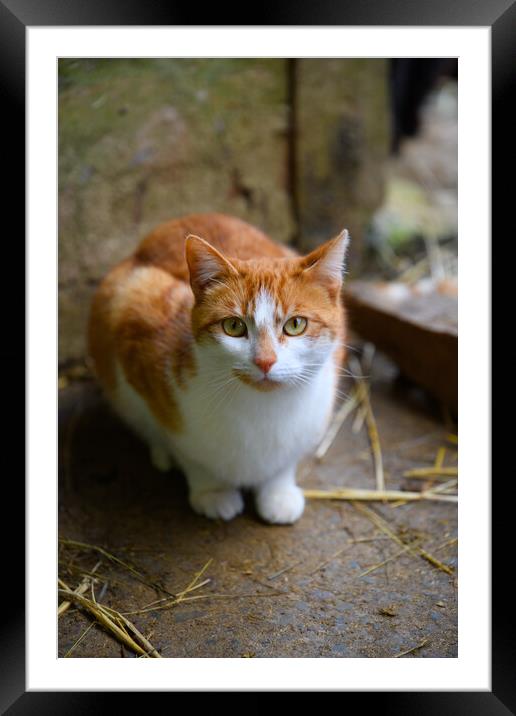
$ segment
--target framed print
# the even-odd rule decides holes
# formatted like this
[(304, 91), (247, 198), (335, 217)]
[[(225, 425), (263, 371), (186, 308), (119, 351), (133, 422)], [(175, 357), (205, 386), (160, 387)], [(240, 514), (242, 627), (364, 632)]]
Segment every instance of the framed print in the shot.
[[(490, 184), (490, 131), (496, 160), (507, 163), (513, 121), (506, 99), (513, 86), (512, 49), (516, 12), (510, 0), (479, 6), (385, 3), (268, 9), (265, 24), (190, 23), (188, 10), (128, 3), (51, 4), (1, 0), (5, 141), (14, 206), (26, 218), (27, 336), (26, 484), (10, 482), (9, 500), (17, 517), (4, 574), (18, 587), (3, 624), (2, 708), (8, 713), (81, 713), (104, 691), (344, 691), (382, 700), (384, 710), (405, 713), (513, 713), (515, 708), (510, 607), (504, 608), (503, 588), (491, 593), (491, 554), (510, 555), (508, 522), (491, 516), (490, 318), (491, 210), (512, 205), (507, 183)], [(348, 355), (337, 367), (325, 412), (326, 382), (271, 428), (275, 413), (260, 427), (265, 408), (254, 411), (249, 432), (223, 422), (241, 402), (215, 374), (193, 399), (192, 385), (217, 358), (215, 344), (241, 352), (229, 380), (246, 390), (259, 372), (261, 401), (296, 364), (308, 364), (291, 385), (306, 384), (328, 359), (314, 352), (321, 335)], [(392, 307), (405, 285), (427, 307), (431, 290), (452, 299), (456, 321), (411, 334), (415, 321)], [(214, 317), (215, 292), (236, 276), (261, 289), (241, 309), (236, 298)], [(277, 465), (293, 449), (293, 477), (267, 493), (268, 478), (245, 477), (247, 466)], [(9, 312), (4, 367), (15, 390), (23, 323)], [(172, 438), (178, 463), (156, 444), (150, 424), (186, 435), (192, 414), (205, 427), (187, 438)], [(133, 290), (156, 309), (162, 280), (166, 299), (151, 328), (150, 311), (137, 324), (134, 306), (123, 303)], [(327, 306), (339, 293), (346, 249), (344, 295), (349, 334)], [(280, 292), (302, 272), (303, 288), (293, 310)], [(161, 235), (172, 236), (179, 216), (180, 254), (161, 253)], [(374, 305), (366, 294), (380, 277), (391, 292)], [(225, 478), (208, 489), (205, 474), (220, 461)], [(158, 376), (165, 363), (174, 375), (173, 401), (164, 405), (171, 384)], [(268, 314), (279, 332), (263, 342)], [(110, 394), (110, 350), (117, 382), (124, 378)], [(107, 304), (121, 322), (106, 328)], [(166, 311), (184, 301), (184, 312), (172, 319)], [(142, 341), (147, 341), (143, 368), (136, 371)], [(20, 238), (8, 244), (22, 261)], [(494, 576), (501, 581), (504, 568), (494, 562)], [(465, 477), (458, 492), (458, 462)]]

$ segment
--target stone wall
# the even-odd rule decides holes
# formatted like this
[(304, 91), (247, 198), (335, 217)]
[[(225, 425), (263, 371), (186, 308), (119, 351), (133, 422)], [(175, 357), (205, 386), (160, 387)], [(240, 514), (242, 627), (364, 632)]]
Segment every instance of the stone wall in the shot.
[(112, 265), (131, 252), (141, 237), (157, 223), (184, 213), (215, 210), (235, 214), (261, 227), (278, 241), (297, 243), (303, 249), (329, 237), (346, 224), (359, 246), (362, 230), (381, 197), (382, 185), (381, 165), (387, 152), (388, 113), (386, 91), (386, 63), (382, 60), (197, 59), (71, 60), (59, 62), (59, 359), (61, 363), (82, 359), (85, 349), (85, 329), (91, 294), (100, 279)]

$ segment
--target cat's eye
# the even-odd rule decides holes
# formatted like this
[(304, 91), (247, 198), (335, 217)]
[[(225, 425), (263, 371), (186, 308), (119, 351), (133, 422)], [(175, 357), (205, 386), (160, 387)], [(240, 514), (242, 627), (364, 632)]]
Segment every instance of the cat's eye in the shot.
[(285, 324), (283, 328), (284, 333), (290, 336), (297, 336), (301, 335), (305, 331), (307, 324), (307, 319), (303, 317), (299, 316), (294, 316), (289, 319)]
[(222, 320), (222, 328), (226, 334), (232, 337), (244, 337), (247, 333), (247, 327), (244, 321), (237, 317), (230, 317)]

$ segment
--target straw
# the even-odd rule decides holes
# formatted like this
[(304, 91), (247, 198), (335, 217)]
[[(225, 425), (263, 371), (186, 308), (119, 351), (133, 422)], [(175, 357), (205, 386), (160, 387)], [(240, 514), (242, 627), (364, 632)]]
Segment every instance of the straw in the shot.
[(319, 564), (307, 574), (311, 575), (318, 571), (329, 564), (333, 561), (349, 548), (354, 542), (353, 540), (349, 540), (344, 546), (335, 552), (328, 558)]
[(94, 626), (98, 623), (97, 621), (93, 621), (80, 636), (70, 648), (64, 655), (63, 658), (65, 658), (69, 657), (72, 652), (84, 638)]
[(430, 490), (418, 492), (391, 490), (374, 490), (359, 488), (334, 488), (329, 490), (311, 489), (304, 489), (303, 491), (306, 498), (311, 499), (339, 500), (356, 501), (420, 501), (425, 500), (436, 501), (457, 502), (457, 495), (450, 495), (436, 494), (436, 491)]
[(389, 557), (378, 563), (373, 565), (358, 575), (359, 578), (367, 575), (379, 568), (380, 568), (386, 564), (409, 551), (409, 547), (407, 545), (394, 554)]
[(416, 468), (403, 472), (403, 477), (418, 478), (440, 478), (458, 475), (458, 467), (434, 467)]
[[(161, 658), (161, 656), (152, 645), (126, 617), (116, 610), (109, 608), (72, 591), (62, 580), (58, 580), (62, 586), (58, 591), (62, 594), (66, 595), (67, 599), (76, 603), (91, 615), (115, 637), (119, 641), (140, 655), (144, 655), (148, 657)], [(127, 630), (122, 627), (127, 627), (136, 636), (140, 643), (128, 634)]]
[(342, 425), (358, 403), (358, 395), (354, 390), (348, 400), (343, 403), (335, 415), (332, 422), (329, 427), (315, 454), (316, 460), (321, 461), (334, 441)]
[(59, 542), (65, 545), (85, 550), (90, 550), (95, 551), (104, 556), (112, 562), (122, 567), (127, 570), (140, 582), (153, 589), (164, 593), (172, 597), (173, 596), (170, 592), (160, 585), (147, 579), (144, 574), (135, 569), (134, 567), (108, 551), (104, 548), (96, 545), (85, 543), (62, 537), (59, 538)]
[(365, 416), (366, 423), (368, 430), (370, 444), (373, 456), (377, 489), (379, 491), (385, 491), (385, 483), (381, 448), (376, 421), (373, 413), (368, 389), (364, 380), (360, 363), (355, 357), (350, 357), (349, 361), (353, 371), (357, 377), (356, 380), (356, 391), (358, 396), (366, 411)]
[(375, 512), (366, 506), (353, 502), (353, 506), (373, 523), (377, 527), (390, 537), (394, 541), (402, 547), (407, 547), (407, 551), (413, 554), (421, 557), (440, 570), (445, 572), (450, 575), (453, 575), (453, 569), (440, 561), (427, 551), (416, 545), (409, 545), (405, 542), (393, 531), (388, 523)]
[(430, 640), (427, 638), (425, 638), (417, 645), (400, 653), (395, 655), (393, 658), (398, 658), (409, 654), (424, 647), (428, 642)]
[[(80, 595), (85, 593), (93, 582), (93, 578), (89, 575), (86, 575), (83, 579), (80, 584), (75, 591), (75, 593)], [(58, 608), (57, 615), (59, 617), (63, 614), (69, 609), (73, 602), (66, 600), (60, 604)], [(97, 568), (100, 566), (101, 562), (99, 561), (93, 568), (90, 574), (94, 574)]]

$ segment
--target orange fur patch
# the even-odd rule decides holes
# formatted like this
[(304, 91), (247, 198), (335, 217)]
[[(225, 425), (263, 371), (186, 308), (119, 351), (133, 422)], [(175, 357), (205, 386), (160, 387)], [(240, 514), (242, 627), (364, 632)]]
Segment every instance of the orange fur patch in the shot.
[(277, 358), (271, 337), (269, 333), (266, 329), (260, 329), (258, 333), (258, 343), (257, 352), (255, 358), (256, 360), (274, 363)]
[[(246, 262), (232, 260), (232, 264), (238, 269), (238, 276), (229, 275), (225, 279), (223, 285), (217, 283), (206, 291), (203, 298), (195, 305), (192, 317), (194, 334), (199, 338), (203, 332), (219, 324), (222, 319), (235, 314), (235, 306), (240, 317), (252, 316), (256, 296), (262, 288), (266, 290), (276, 299), (284, 315), (284, 320), (291, 316), (300, 315), (309, 319), (305, 335), (315, 338), (319, 336), (322, 330), (327, 330), (331, 338), (339, 337), (343, 330), (343, 316), (340, 295), (335, 293), (334, 286), (314, 282), (313, 278), (304, 274), (300, 264), (300, 259), (284, 259), (278, 268), (278, 260), (253, 259)], [(278, 321), (278, 338), (285, 340), (282, 331), (282, 324)]]
[[(116, 389), (116, 363), (120, 364), (128, 382), (145, 400), (158, 421), (172, 431), (180, 430), (182, 425), (175, 395), (177, 389), (187, 389), (188, 381), (196, 372), (193, 354), (194, 341), (209, 340), (213, 331), (221, 330), (220, 322), (237, 311), (243, 316), (250, 315), (259, 289), (264, 288), (275, 298), (286, 320), (290, 316), (301, 315), (309, 319), (305, 335), (315, 338), (325, 331), (333, 338), (344, 339), (344, 311), (334, 282), (315, 279), (306, 269), (311, 260), (299, 258), (290, 248), (274, 243), (258, 229), (236, 218), (218, 214), (193, 214), (160, 225), (145, 238), (130, 257), (114, 268), (99, 286), (92, 302), (89, 325), (89, 350), (99, 382), (111, 396)], [(185, 239), (190, 233), (200, 236), (229, 259), (238, 272), (226, 277), (223, 283), (213, 283), (195, 302), (185, 255)], [(281, 316), (277, 316), (277, 332), (281, 341), (297, 339), (283, 336)], [(260, 350), (267, 356), (273, 348), (265, 340)], [(257, 388), (267, 390), (276, 386), (266, 381)], [(335, 361), (340, 365), (344, 357), (343, 345)], [(168, 375), (173, 377), (174, 386), (169, 384)]]
[(190, 326), (190, 315), (193, 299), (189, 287), (158, 268), (139, 265), (136, 261), (129, 261), (114, 270), (100, 286), (94, 299), (90, 321), (90, 350), (98, 378), (110, 394), (115, 390), (115, 365), (118, 360), (128, 382), (146, 401), (154, 415), (163, 425), (172, 430), (180, 430), (181, 420), (167, 374), (171, 372), (178, 386), (185, 387), (188, 376), (195, 375), (192, 347), (193, 341)]

